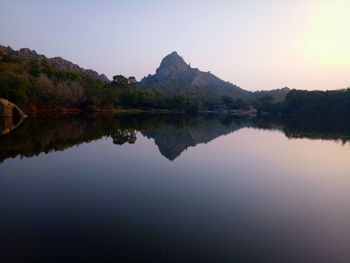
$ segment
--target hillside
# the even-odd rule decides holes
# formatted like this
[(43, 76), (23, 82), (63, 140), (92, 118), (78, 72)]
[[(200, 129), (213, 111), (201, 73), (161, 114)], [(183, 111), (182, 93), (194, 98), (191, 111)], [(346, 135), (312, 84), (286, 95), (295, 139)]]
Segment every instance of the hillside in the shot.
[[(102, 79), (100, 80), (107, 82), (111, 81), (103, 74), (100, 74), (95, 71), (91, 69), (85, 69), (71, 62), (60, 57), (47, 58), (46, 56), (39, 54), (34, 50), (31, 50), (27, 48), (22, 48), (17, 51), (19, 55), (20, 54), (24, 56), (24, 57), (36, 59), (40, 62), (44, 59), (53, 64), (56, 65), (57, 69), (62, 70), (80, 73), (85, 73), (89, 75), (90, 77)], [(0, 51), (4, 54), (15, 54), (16, 52), (15, 50), (8, 46), (9, 47), (1, 46), (0, 44)]]
[(1, 47), (0, 52), (0, 98), (3, 98), (17, 105), (24, 110), (27, 114), (40, 113), (50, 114), (54, 112), (107, 111), (124, 110), (163, 110), (175, 112), (197, 112), (202, 109), (205, 109), (204, 102), (199, 100), (199, 96), (192, 97), (181, 94), (167, 94), (160, 92), (138, 88), (136, 79), (131, 76), (127, 78), (121, 75), (114, 75), (112, 81), (107, 81), (103, 76), (92, 70), (86, 70), (62, 58), (55, 58), (49, 59), (42, 55), (38, 55), (35, 51), (27, 49), (23, 49), (16, 51), (8, 47)]
[[(25, 48), (16, 51), (9, 47), (0, 46), (0, 97), (16, 104), (27, 113), (43, 113), (47, 114), (55, 112), (70, 112), (112, 110), (130, 108), (137, 108), (141, 105), (140, 100), (135, 100), (136, 92), (136, 81), (134, 77), (127, 78), (120, 75), (114, 76), (114, 81), (109, 81), (106, 76), (89, 69), (85, 69), (71, 62), (60, 57), (48, 58), (43, 55), (39, 55), (36, 51)], [(142, 92), (142, 95), (149, 96)]]
[(175, 112), (226, 111), (242, 108), (247, 109), (252, 105), (264, 105), (268, 102), (282, 101), (289, 90), (288, 88), (273, 91), (251, 92), (242, 89), (228, 82), (222, 80), (208, 72), (203, 72), (186, 64), (184, 60), (175, 52), (165, 57), (154, 75), (150, 75), (137, 83), (136, 79), (131, 76), (127, 78), (121, 75), (114, 75), (112, 81), (92, 70), (88, 70), (60, 57), (48, 58), (32, 50), (25, 48), (16, 51), (9, 47), (0, 46), (0, 97), (14, 103), (24, 110), (27, 114), (39, 112), (48, 113), (60, 111), (78, 112), (83, 111), (109, 111), (134, 109), (145, 110), (163, 110)]
[(164, 57), (159, 67), (154, 75), (149, 75), (145, 77), (139, 82), (139, 86), (147, 90), (158, 90), (167, 94), (183, 94), (189, 96), (200, 97), (212, 99), (217, 99), (221, 97), (226, 96), (237, 99), (253, 100), (268, 95), (270, 95), (274, 97), (276, 101), (282, 101), (289, 91), (288, 88), (266, 91), (251, 92), (243, 89), (229, 82), (222, 80), (211, 73), (201, 71), (197, 68), (193, 68), (185, 62), (183, 58), (175, 51)]
[(47, 58), (43, 55), (37, 54), (34, 50), (24, 49), (16, 51), (9, 47), (0, 46), (0, 97), (4, 98), (14, 103), (22, 108), (26, 111), (37, 111), (44, 108), (52, 110), (56, 110), (64, 108), (75, 108), (82, 107), (87, 104), (92, 104), (92, 94), (95, 94), (103, 86), (108, 84), (108, 79), (92, 70), (86, 70), (68, 61), (61, 58)]

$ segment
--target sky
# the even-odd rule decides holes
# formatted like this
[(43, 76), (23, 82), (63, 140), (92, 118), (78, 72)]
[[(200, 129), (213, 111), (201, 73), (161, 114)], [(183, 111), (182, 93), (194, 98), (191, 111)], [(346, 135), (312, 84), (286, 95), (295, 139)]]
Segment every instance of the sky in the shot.
[(90, 68), (105, 74), (111, 79), (113, 75), (135, 76), (138, 80), (149, 74), (154, 74), (163, 57), (176, 50), (190, 65), (204, 71), (209, 71), (221, 78), (248, 90), (261, 90), (281, 88), (286, 86), (294, 89), (323, 90), (343, 89), (350, 86), (350, 0), (233, 0), (229, 1), (183, 0), (172, 1), (148, 0), (139, 1), (107, 0), (56, 0), (0, 0), (0, 44), (16, 49), (27, 47), (49, 57), (60, 56), (86, 68)]

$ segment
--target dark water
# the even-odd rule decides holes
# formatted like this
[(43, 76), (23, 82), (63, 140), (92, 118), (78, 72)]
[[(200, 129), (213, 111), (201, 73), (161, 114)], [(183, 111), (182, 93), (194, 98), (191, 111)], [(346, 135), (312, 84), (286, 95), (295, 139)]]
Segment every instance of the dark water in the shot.
[(107, 116), (39, 118), (26, 120), (10, 132), (0, 137), (0, 262), (326, 262), (345, 263), (350, 262), (350, 135), (350, 124), (331, 124), (312, 122), (296, 122), (236, 119), (224, 117), (155, 116), (138, 115), (134, 116)]

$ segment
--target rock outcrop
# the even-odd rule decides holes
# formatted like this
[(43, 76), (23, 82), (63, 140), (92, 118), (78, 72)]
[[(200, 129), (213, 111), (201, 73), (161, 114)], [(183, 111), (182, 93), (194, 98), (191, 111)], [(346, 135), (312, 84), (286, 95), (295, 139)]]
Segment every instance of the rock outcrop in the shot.
[[(98, 78), (102, 80), (103, 81), (107, 82), (111, 81), (103, 74), (100, 74), (93, 70), (89, 69), (85, 69), (61, 57), (46, 58), (44, 55), (39, 54), (34, 50), (32, 50), (28, 48), (23, 48), (17, 51), (19, 53), (24, 56), (31, 58), (38, 59), (39, 61), (43, 59), (47, 59), (50, 62), (56, 65), (58, 69), (81, 73), (85, 73), (94, 78)], [(9, 47), (1, 46), (0, 44), (0, 51), (4, 53), (8, 53), (17, 52), (14, 50), (8, 46)]]
[(191, 96), (193, 95), (218, 99), (223, 96), (228, 96), (237, 99), (253, 100), (266, 95), (270, 95), (274, 97), (276, 101), (283, 100), (290, 89), (280, 89), (268, 91), (261, 91), (253, 92), (245, 90), (231, 83), (221, 79), (209, 72), (200, 71), (198, 68), (193, 68), (188, 64), (184, 60), (178, 53), (174, 51), (163, 58), (159, 67), (154, 75), (149, 75), (141, 80), (139, 84), (141, 88), (157, 89), (166, 94), (176, 94), (180, 93)]
[(0, 117), (13, 118), (24, 118), (28, 116), (16, 105), (12, 103), (5, 99), (1, 98), (0, 99)]
[(188, 64), (184, 60), (179, 54), (175, 51), (163, 58), (159, 67), (156, 71), (156, 75), (150, 75), (146, 77), (141, 80), (141, 85), (150, 81), (155, 81), (159, 82), (171, 80), (179, 80), (185, 83), (190, 85), (199, 87), (208, 86), (222, 86), (229, 87), (235, 89), (240, 89), (240, 88), (228, 82), (222, 80), (209, 72), (205, 72), (201, 71), (197, 68), (193, 68)]
[(3, 135), (8, 133), (20, 125), (27, 116), (19, 107), (5, 99), (1, 98), (0, 99), (0, 135)]
[(99, 74), (95, 71), (90, 69), (86, 69), (82, 68), (76, 64), (73, 63), (60, 57), (55, 57), (53, 58), (49, 58), (48, 61), (49, 61), (56, 65), (59, 70), (64, 70), (81, 73), (86, 73), (90, 76), (94, 78), (98, 78), (102, 80), (102, 81), (109, 82), (110, 80), (103, 74)]

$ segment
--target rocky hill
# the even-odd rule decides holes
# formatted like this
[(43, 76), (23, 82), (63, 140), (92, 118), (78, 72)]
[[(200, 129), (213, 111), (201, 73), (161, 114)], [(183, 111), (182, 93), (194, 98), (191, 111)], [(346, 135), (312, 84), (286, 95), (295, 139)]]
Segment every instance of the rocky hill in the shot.
[(267, 95), (271, 95), (277, 100), (283, 100), (285, 96), (289, 91), (289, 88), (277, 89), (278, 90), (252, 92), (245, 90), (229, 82), (222, 80), (211, 73), (201, 71), (197, 68), (193, 68), (188, 64), (184, 60), (179, 54), (175, 51), (163, 58), (159, 67), (154, 75), (149, 75), (141, 80), (139, 84), (140, 87), (146, 89), (156, 89), (168, 94), (181, 94), (214, 98), (219, 98), (223, 96), (228, 96), (236, 99), (240, 98), (250, 100), (258, 98)]
[(0, 46), (0, 96), (17, 105), (28, 114), (41, 112), (50, 113), (60, 111), (78, 112), (88, 110), (113, 110), (126, 109), (161, 110), (192, 113), (200, 111), (225, 112), (236, 109), (247, 109), (252, 105), (259, 107), (284, 99), (289, 89), (283, 89), (270, 91), (252, 92), (244, 90), (233, 84), (222, 80), (209, 72), (204, 72), (187, 64), (184, 59), (174, 52), (165, 57), (154, 75), (150, 75), (137, 84), (136, 80), (133, 76), (125, 77), (121, 75), (114, 76), (112, 81), (92, 70), (87, 70), (60, 57), (48, 58), (32, 50), (25, 48), (16, 51), (9, 47)]
[(68, 61), (61, 58), (47, 58), (43, 55), (37, 54), (36, 51), (25, 48), (16, 51), (9, 47), (0, 46), (0, 98), (3, 98), (17, 105), (27, 113), (46, 112), (53, 112), (65, 110), (74, 111), (79, 111), (85, 106), (94, 104), (93, 98), (99, 100), (105, 93), (102, 88), (111, 84), (104, 75), (100, 75), (96, 72), (91, 70), (86, 70)]
[(0, 51), (5, 54), (9, 53), (13, 53), (17, 52), (25, 57), (38, 59), (40, 62), (42, 59), (46, 59), (51, 63), (55, 64), (59, 70), (65, 70), (73, 72), (82, 73), (86, 73), (90, 76), (94, 78), (98, 78), (102, 80), (103, 81), (107, 82), (111, 81), (103, 74), (100, 74), (93, 70), (89, 69), (85, 69), (69, 61), (62, 58), (63, 57), (58, 57), (48, 58), (43, 55), (39, 54), (34, 50), (29, 49), (27, 48), (23, 48), (17, 51), (8, 46), (9, 47), (1, 46), (0, 44)]

